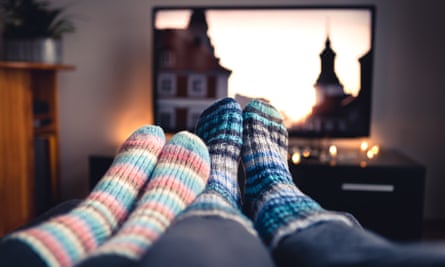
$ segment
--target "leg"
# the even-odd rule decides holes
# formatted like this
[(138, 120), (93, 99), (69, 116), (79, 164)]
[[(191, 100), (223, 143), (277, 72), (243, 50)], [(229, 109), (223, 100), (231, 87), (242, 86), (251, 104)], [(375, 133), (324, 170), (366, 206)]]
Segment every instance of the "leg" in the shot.
[(81, 203), (82, 203), (82, 200), (78, 199), (72, 199), (74, 200), (69, 200), (61, 203), (53, 207), (37, 217), (29, 223), (20, 227), (17, 231), (20, 230), (33, 227), (50, 219), (59, 215), (65, 214), (69, 212)]
[(84, 261), (80, 263), (78, 267), (98, 266), (121, 267), (130, 266), (137, 262), (141, 257), (164, 232), (179, 212), (194, 200), (199, 193), (203, 191), (210, 172), (210, 160), (206, 146), (196, 135), (183, 131), (174, 135), (161, 151), (157, 164), (142, 196), (137, 202), (136, 207), (116, 234), (97, 249)]
[(317, 203), (298, 189), (293, 182), (287, 163), (287, 146), (288, 142), (287, 131), (283, 124), (281, 115), (273, 106), (258, 100), (252, 100), (245, 108), (243, 112), (243, 150), (242, 157), (246, 172), (246, 183), (245, 204), (248, 213), (254, 221), (255, 227), (266, 244), (273, 249), (284, 236), (319, 222), (329, 220), (337, 220), (349, 225), (354, 224), (347, 217), (325, 210)]
[(211, 167), (210, 176), (206, 187), (204, 191), (186, 210), (179, 219), (190, 216), (200, 215), (213, 216), (217, 216), (237, 221), (253, 234), (256, 234), (252, 226), (251, 221), (242, 214), (240, 209), (241, 203), (241, 198), (240, 191), (237, 180), (238, 165), (242, 143), (242, 112), (240, 106), (234, 99), (227, 98), (218, 101), (205, 110), (200, 117), (196, 129), (196, 133), (204, 141), (208, 148), (211, 162)]
[[(237, 182), (238, 161), (242, 144), (242, 117), (240, 105), (232, 99), (226, 98), (215, 103), (203, 112), (199, 120), (196, 131), (206, 144), (209, 151), (211, 162), (211, 170), (209, 180), (205, 190), (186, 210), (160, 240), (148, 253), (138, 266), (240, 266), (273, 266), (272, 259), (253, 228), (251, 221), (240, 212), (240, 192)], [(172, 252), (175, 257), (168, 257)]]
[(192, 267), (205, 267), (209, 266), (214, 267), (244, 267), (248, 266), (263, 267), (273, 267), (274, 265), (269, 253), (258, 237), (248, 232), (242, 224), (230, 219), (225, 219), (219, 216), (200, 216), (198, 215), (185, 218), (175, 223), (152, 247), (137, 266), (142, 267), (150, 266), (165, 267), (175, 266)]
[(445, 246), (438, 247), (419, 245), (400, 245), (394, 244), (361, 228), (351, 216), (328, 211), (319, 206), (316, 202), (301, 192), (293, 183), (288, 169), (286, 156), (287, 152), (287, 133), (278, 111), (268, 104), (260, 101), (253, 101), (247, 105), (243, 115), (244, 120), (243, 159), (247, 171), (246, 194), (246, 204), (254, 221), (255, 226), (265, 243), (269, 245), (278, 266), (333, 266), (378, 266), (382, 267), (407, 266), (445, 266)]
[(342, 223), (326, 221), (290, 235), (282, 240), (273, 252), (274, 259), (279, 267), (308, 266), (318, 267), (343, 266), (347, 267), (354, 266), (359, 267), (364, 266), (397, 267), (445, 266), (445, 244), (410, 244), (404, 245), (392, 243), (372, 233), (358, 227), (351, 227)]
[(13, 233), (2, 240), (0, 244), (0, 261), (6, 265), (17, 266), (71, 266), (84, 257), (107, 239), (117, 228), (128, 215), (140, 190), (146, 183), (157, 161), (158, 156), (165, 142), (164, 132), (158, 127), (152, 126), (146, 126), (135, 131), (124, 143), (110, 168), (88, 197), (69, 213), (57, 216), (35, 227)]

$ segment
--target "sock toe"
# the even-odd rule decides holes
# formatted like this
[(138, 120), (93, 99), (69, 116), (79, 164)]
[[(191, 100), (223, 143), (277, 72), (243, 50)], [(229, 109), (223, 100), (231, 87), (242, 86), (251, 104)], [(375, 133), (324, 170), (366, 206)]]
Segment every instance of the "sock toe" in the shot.
[[(208, 145), (214, 144), (215, 142), (230, 141), (230, 136), (236, 137), (242, 129), (242, 113), (241, 108), (235, 100), (231, 98), (223, 98), (223, 99), (214, 103), (201, 114), (196, 127), (196, 134), (202, 138), (204, 142)], [(234, 141), (238, 141), (235, 138)]]

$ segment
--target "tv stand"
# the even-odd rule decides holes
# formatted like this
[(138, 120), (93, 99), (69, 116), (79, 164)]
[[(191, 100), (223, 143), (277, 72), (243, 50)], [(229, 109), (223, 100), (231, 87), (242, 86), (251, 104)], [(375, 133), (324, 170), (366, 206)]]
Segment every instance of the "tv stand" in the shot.
[(349, 156), (337, 157), (336, 159), (323, 162), (315, 158), (304, 159), (298, 164), (294, 164), (290, 158), (289, 167), (295, 183), (302, 191), (320, 203), (322, 207), (330, 210), (345, 211), (354, 215), (363, 226), (388, 238), (399, 241), (415, 241), (421, 239), (422, 227), (424, 192), (424, 179), (426, 168), (401, 153), (394, 150), (382, 150), (375, 158), (369, 159), (363, 156), (358, 152), (350, 152)]

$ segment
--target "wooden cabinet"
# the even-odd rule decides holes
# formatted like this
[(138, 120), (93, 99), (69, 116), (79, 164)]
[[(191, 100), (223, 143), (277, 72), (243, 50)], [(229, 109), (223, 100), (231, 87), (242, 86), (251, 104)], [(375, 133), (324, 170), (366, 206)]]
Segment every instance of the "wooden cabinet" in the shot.
[(40, 156), (35, 154), (36, 140), (45, 140), (46, 147), (47, 177), (50, 194), (49, 198), (54, 204), (59, 197), (58, 162), (58, 88), (57, 75), (59, 70), (73, 70), (74, 66), (18, 62), (0, 62), (0, 236), (29, 221), (36, 214), (36, 190), (38, 186), (35, 182), (35, 171), (42, 167), (35, 165)]

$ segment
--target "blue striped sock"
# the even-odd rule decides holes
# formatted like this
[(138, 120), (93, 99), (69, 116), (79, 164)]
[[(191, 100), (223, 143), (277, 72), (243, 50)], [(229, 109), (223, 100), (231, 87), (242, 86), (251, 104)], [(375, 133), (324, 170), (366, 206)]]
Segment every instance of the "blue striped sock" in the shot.
[(240, 208), (240, 191), (237, 180), (238, 163), (242, 145), (242, 113), (241, 108), (237, 102), (231, 98), (223, 98), (212, 105), (204, 111), (201, 115), (196, 128), (196, 133), (206, 144), (209, 150), (211, 162), (211, 170), (209, 179), (205, 190), (187, 209), (180, 218), (196, 215), (214, 215), (237, 221), (245, 226), (248, 231), (255, 233), (251, 221), (242, 214)]
[(288, 136), (287, 131), (283, 124), (281, 115), (273, 106), (259, 100), (252, 100), (245, 108), (243, 112), (243, 147), (242, 157), (246, 173), (246, 181), (245, 204), (257, 230), (264, 242), (273, 248), (283, 237), (296, 231), (320, 221), (334, 219), (348, 221), (342, 216), (325, 211), (313, 200), (304, 194), (295, 186), (288, 168), (287, 159)]

